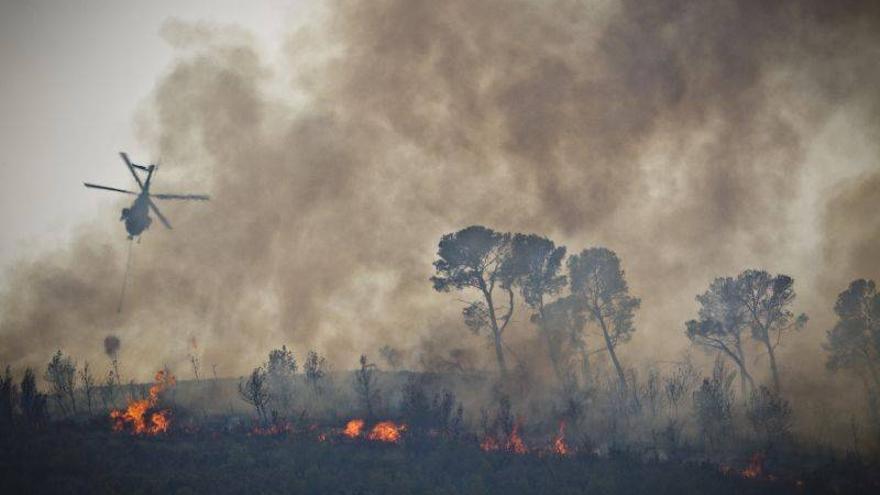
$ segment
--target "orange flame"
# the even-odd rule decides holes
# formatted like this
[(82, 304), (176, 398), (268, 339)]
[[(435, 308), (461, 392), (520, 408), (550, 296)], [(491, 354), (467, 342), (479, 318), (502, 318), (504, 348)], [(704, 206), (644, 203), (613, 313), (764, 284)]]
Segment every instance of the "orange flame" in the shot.
[(562, 455), (562, 456), (570, 454), (570, 450), (565, 441), (565, 430), (566, 424), (564, 421), (560, 421), (559, 425), (559, 429), (557, 434), (553, 442), (553, 452), (558, 455)]
[(364, 425), (364, 421), (361, 419), (353, 419), (347, 423), (343, 432), (344, 435), (350, 438), (355, 438), (359, 436)]
[(398, 425), (390, 421), (386, 421), (376, 424), (367, 436), (368, 439), (373, 440), (394, 443), (398, 442), (400, 438), (400, 433), (405, 430), (405, 425)]
[(150, 388), (148, 398), (130, 401), (125, 410), (112, 410), (110, 416), (114, 421), (113, 431), (123, 431), (129, 425), (132, 433), (151, 435), (167, 432), (170, 426), (170, 410), (157, 411), (150, 413), (149, 410), (155, 408), (158, 403), (160, 393), (176, 384), (176, 380), (174, 376), (160, 369), (155, 376), (155, 382)]
[(753, 479), (761, 477), (763, 473), (763, 467), (765, 456), (762, 452), (755, 452), (751, 458), (750, 463), (748, 467), (742, 471), (742, 476), (746, 478)]
[(480, 448), (484, 451), (488, 452), (495, 451), (499, 450), (500, 447), (497, 440), (491, 435), (487, 435), (480, 441)]
[(517, 454), (525, 454), (528, 450), (524, 442), (519, 434), (519, 428), (520, 426), (518, 422), (514, 426), (512, 431), (507, 440), (506, 449), (511, 452)]

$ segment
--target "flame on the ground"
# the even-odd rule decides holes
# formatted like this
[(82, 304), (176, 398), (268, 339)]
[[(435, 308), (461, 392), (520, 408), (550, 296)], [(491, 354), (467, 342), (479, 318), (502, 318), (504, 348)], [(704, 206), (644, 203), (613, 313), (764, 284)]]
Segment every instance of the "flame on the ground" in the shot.
[(567, 455), (571, 452), (565, 441), (565, 433), (566, 423), (560, 420), (558, 432), (554, 439), (552, 448), (554, 453), (560, 455)]
[[(503, 445), (503, 450), (511, 453), (520, 454), (526, 454), (528, 449), (519, 432), (520, 424), (516, 423)], [(502, 442), (491, 433), (487, 433), (480, 442), (480, 449), (486, 452), (489, 452), (502, 450)]]
[(519, 423), (515, 423), (512, 431), (508, 438), (506, 447), (508, 451), (517, 454), (525, 454), (528, 450), (524, 442), (519, 434)]
[(364, 425), (364, 420), (360, 419), (353, 419), (347, 423), (343, 432), (344, 435), (350, 438), (355, 438), (359, 436)]
[(500, 447), (498, 441), (494, 437), (490, 435), (486, 435), (480, 442), (480, 448), (484, 451), (488, 452), (495, 451), (499, 450)]
[(376, 424), (372, 429), (367, 436), (368, 439), (378, 441), (393, 443), (399, 442), (401, 431), (405, 431), (405, 425), (399, 425), (389, 421), (384, 421)]
[(158, 405), (159, 394), (176, 384), (176, 378), (163, 370), (156, 372), (154, 384), (149, 388), (149, 396), (145, 399), (129, 401), (127, 408), (123, 410), (111, 410), (110, 417), (114, 422), (113, 431), (124, 431), (127, 425), (133, 434), (141, 434), (152, 435), (167, 432), (170, 426), (170, 410), (150, 411)]
[(761, 477), (763, 473), (763, 468), (765, 456), (762, 452), (757, 452), (752, 455), (749, 466), (742, 471), (742, 476), (746, 478), (753, 479)]

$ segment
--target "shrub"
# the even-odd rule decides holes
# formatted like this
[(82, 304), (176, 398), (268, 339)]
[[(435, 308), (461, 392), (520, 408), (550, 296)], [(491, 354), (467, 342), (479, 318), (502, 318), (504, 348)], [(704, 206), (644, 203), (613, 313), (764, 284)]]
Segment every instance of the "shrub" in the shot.
[(753, 391), (747, 405), (746, 416), (754, 431), (766, 441), (769, 446), (788, 436), (792, 426), (792, 409), (788, 401), (766, 386), (762, 385), (759, 389)]
[(736, 376), (736, 372), (732, 372), (726, 369), (724, 363), (720, 358), (716, 360), (711, 378), (704, 378), (702, 384), (694, 393), (694, 406), (698, 424), (704, 440), (710, 448), (717, 447), (722, 440), (732, 432), (732, 405), (734, 401), (734, 395), (732, 389), (732, 384)]

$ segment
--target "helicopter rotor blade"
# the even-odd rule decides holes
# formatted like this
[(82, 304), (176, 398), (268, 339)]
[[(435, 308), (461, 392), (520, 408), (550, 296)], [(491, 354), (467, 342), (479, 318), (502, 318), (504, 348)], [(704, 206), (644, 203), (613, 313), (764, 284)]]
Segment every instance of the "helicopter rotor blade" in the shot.
[(130, 161), (126, 153), (124, 152), (120, 152), (121, 157), (127, 166), (138, 185), (141, 190), (144, 190), (144, 185), (140, 178), (135, 171), (135, 167), (139, 168), (144, 169), (144, 167), (134, 165)]
[(105, 190), (123, 193), (133, 195), (137, 195), (138, 193), (131, 191), (105, 186), (89, 183), (83, 183), (88, 188), (100, 189)]
[(151, 197), (164, 200), (191, 200), (206, 201), (210, 199), (210, 196), (206, 195), (188, 194), (150, 194)]
[(166, 228), (170, 230), (173, 228), (165, 216), (160, 212), (158, 208), (152, 200), (148, 198), (150, 208), (156, 215)]

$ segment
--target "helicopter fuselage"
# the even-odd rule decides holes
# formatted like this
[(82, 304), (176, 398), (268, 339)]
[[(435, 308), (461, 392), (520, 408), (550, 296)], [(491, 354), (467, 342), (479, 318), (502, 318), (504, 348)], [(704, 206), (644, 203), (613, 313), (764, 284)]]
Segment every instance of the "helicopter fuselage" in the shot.
[(144, 230), (148, 229), (152, 221), (149, 215), (149, 200), (146, 194), (140, 194), (135, 200), (129, 208), (123, 208), (120, 220), (124, 220), (126, 229), (130, 237), (138, 237)]
[[(150, 227), (152, 220), (149, 214), (151, 210), (165, 227), (170, 230), (172, 226), (156, 205), (152, 198), (163, 200), (191, 200), (206, 201), (210, 199), (208, 195), (194, 194), (150, 194), (150, 187), (153, 175), (158, 166), (152, 164), (147, 166), (131, 163), (128, 157), (124, 152), (120, 152), (120, 156), (138, 185), (140, 192), (85, 182), (84, 185), (89, 188), (111, 191), (136, 196), (134, 201), (129, 208), (123, 208), (121, 212), (120, 221), (124, 221), (130, 239), (139, 236)], [(145, 180), (137, 172), (146, 172)]]

